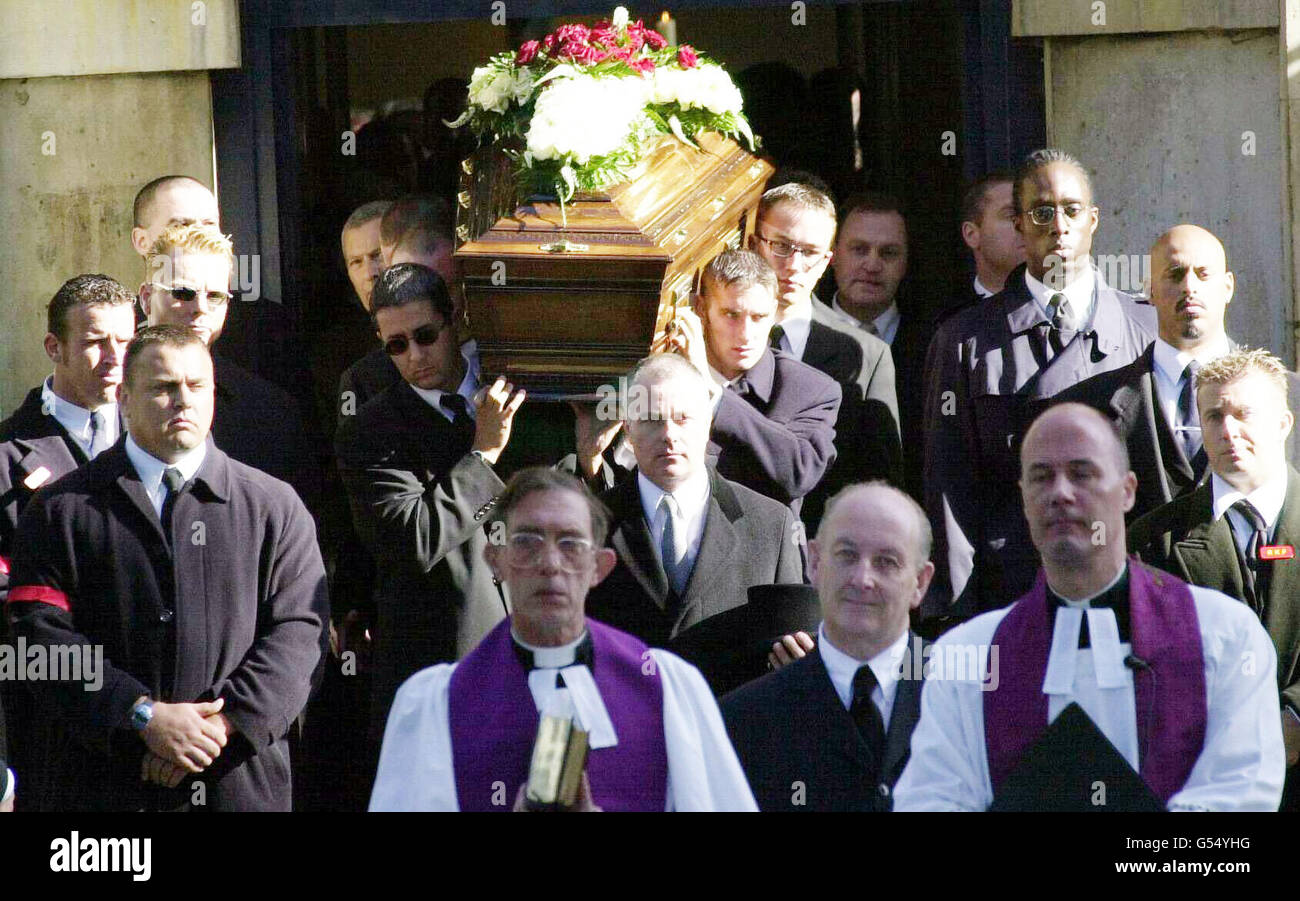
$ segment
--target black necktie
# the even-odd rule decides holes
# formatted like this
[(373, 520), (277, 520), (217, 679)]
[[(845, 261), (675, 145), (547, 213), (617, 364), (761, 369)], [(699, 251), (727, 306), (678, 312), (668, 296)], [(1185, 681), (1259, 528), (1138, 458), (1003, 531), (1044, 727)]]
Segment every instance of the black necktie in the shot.
[(882, 714), (870, 696), (879, 683), (869, 665), (861, 665), (856, 672), (853, 681), (853, 693), (850, 708), (850, 713), (861, 735), (871, 748), (878, 753), (883, 749), (885, 741), (885, 732)]
[(1237, 511), (1251, 527), (1252, 533), (1246, 548), (1242, 549), (1244, 562), (1243, 577), (1249, 601), (1257, 613), (1262, 612), (1267, 589), (1268, 563), (1259, 559), (1259, 548), (1268, 542), (1266, 523), (1257, 509), (1247, 499), (1243, 498), (1232, 504), (1232, 509)]
[[(575, 649), (573, 662), (567, 665), (586, 665), (590, 671), (593, 667), (593, 648), (590, 633), (587, 633)], [(541, 668), (535, 662), (533, 652), (514, 640), (512, 635), (512, 647), (517, 658), (523, 667), (526, 673), (536, 669)], [(555, 668), (556, 674), (556, 687), (565, 687), (559, 668)]]
[(162, 505), (160, 516), (163, 532), (170, 545), (172, 538), (172, 521), (175, 504), (178, 497), (185, 487), (185, 479), (179, 470), (173, 467), (169, 467), (163, 472), (162, 483), (167, 487), (167, 493)]
[(472, 435), (474, 430), (474, 422), (468, 412), (468, 405), (466, 399), (458, 393), (444, 393), (439, 400), (441, 408), (451, 414), (451, 421), (457, 432)]
[(1200, 453), (1203, 445), (1199, 415), (1195, 394), (1195, 379), (1202, 365), (1197, 361), (1192, 359), (1186, 366), (1183, 375), (1183, 386), (1178, 399), (1179, 438), (1188, 460), (1195, 467), (1199, 457), (1204, 457)]
[(780, 324), (772, 326), (769, 336), (769, 344), (772, 349), (777, 350), (782, 350), (782, 339), (785, 333), (783, 328)]

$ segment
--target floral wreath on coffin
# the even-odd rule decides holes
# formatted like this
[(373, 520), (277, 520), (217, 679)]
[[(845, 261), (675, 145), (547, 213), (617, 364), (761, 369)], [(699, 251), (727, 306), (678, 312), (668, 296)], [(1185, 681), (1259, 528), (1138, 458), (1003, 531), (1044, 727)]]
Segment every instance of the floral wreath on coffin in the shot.
[(640, 20), (629, 22), (626, 8), (617, 7), (611, 19), (592, 26), (564, 24), (540, 40), (525, 41), (516, 52), (499, 53), (472, 73), (467, 111), (449, 127), (467, 125), (482, 140), (497, 143), (514, 162), (519, 195), (555, 195), (562, 205), (579, 193), (599, 192), (628, 178), (650, 140), (666, 133), (693, 147), (698, 133), (713, 131), (744, 142), (754, 151), (758, 143), (742, 111), (742, 95), (722, 66), (688, 45), (674, 46)]

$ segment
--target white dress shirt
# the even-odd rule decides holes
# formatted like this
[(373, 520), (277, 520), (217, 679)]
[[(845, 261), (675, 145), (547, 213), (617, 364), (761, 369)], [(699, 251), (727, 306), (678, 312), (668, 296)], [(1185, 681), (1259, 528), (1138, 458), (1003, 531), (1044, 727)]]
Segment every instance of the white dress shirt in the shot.
[(784, 332), (780, 342), (781, 349), (802, 361), (810, 335), (812, 318), (810, 306), (805, 311), (790, 315), (784, 320), (778, 323)]
[[(472, 399), (480, 387), (479, 365), (476, 342), (470, 339), (461, 346), (461, 354), (466, 363), (466, 372), (456, 392), (466, 400), (467, 412), (471, 419), (476, 419), (477, 411)], [(453, 415), (441, 405), (441, 399), (446, 392), (440, 389), (425, 389), (411, 385), (416, 394), (448, 420), (452, 421)]]
[(1281, 473), (1247, 495), (1240, 493), (1216, 473), (1211, 475), (1211, 481), (1213, 500), (1212, 509), (1215, 522), (1226, 515), (1239, 547), (1244, 551), (1249, 545), (1254, 529), (1239, 511), (1231, 509), (1232, 505), (1244, 498), (1250, 502), (1264, 519), (1270, 540), (1275, 533), (1276, 525), (1286, 495), (1288, 475), (1284, 469)]
[(129, 435), (125, 443), (125, 451), (141, 480), (155, 511), (160, 517), (167, 490), (162, 480), (165, 470), (169, 468), (176, 468), (187, 482), (194, 478), (206, 455), (206, 440), (176, 461), (169, 464), (156, 458), (145, 451), (136, 443), (133, 437)]
[(1047, 306), (1055, 293), (1064, 293), (1070, 304), (1076, 322), (1080, 323), (1079, 331), (1090, 331), (1094, 312), (1093, 296), (1096, 279), (1092, 266), (1085, 266), (1081, 275), (1059, 292), (1050, 288), (1033, 276), (1026, 270), (1024, 276), (1027, 287), (1034, 299), (1049, 322), (1051, 317)]
[(865, 662), (876, 678), (877, 684), (870, 697), (880, 711), (885, 730), (888, 729), (901, 672), (901, 662), (907, 650), (909, 631), (905, 629), (894, 643), (867, 661), (860, 661), (837, 648), (827, 639), (824, 621), (818, 630), (818, 646), (821, 656), (836, 692), (845, 708), (851, 708), (853, 689), (853, 681), (857, 671)]
[[(699, 552), (709, 505), (710, 489), (707, 473), (702, 470), (672, 493), (677, 503), (685, 529), (687, 543), (683, 562), (687, 572), (692, 571)], [(667, 519), (667, 511), (659, 506), (665, 492), (639, 471), (637, 481), (643, 512), (650, 529), (656, 553), (662, 555), (662, 541)]]
[[(1203, 650), (1207, 708), (1204, 746), (1185, 784), (1167, 801), (1168, 810), (1277, 810), (1286, 766), (1276, 684), (1276, 653), (1271, 639), (1249, 607), (1216, 591), (1190, 585)], [(984, 691), (998, 690), (998, 652), (1011, 655), (1016, 649), (991, 646), (998, 626), (1011, 607), (985, 613), (947, 632), (932, 647), (922, 698), (920, 719), (911, 740), (911, 757), (895, 789), (895, 810), (987, 810), (993, 801), (984, 728)], [(1068, 606), (1057, 611), (1042, 691), (1049, 696), (1048, 722), (1053, 722), (1069, 704), (1076, 702), (1135, 770), (1141, 770), (1133, 671), (1123, 665), (1123, 656), (1132, 652), (1130, 642), (1120, 643), (1113, 610)], [(1091, 648), (1077, 648), (1080, 622), (1087, 615)], [(976, 673), (966, 672), (971, 648), (987, 663)], [(1247, 668), (1239, 663), (1252, 658), (1258, 665)]]
[(58, 422), (89, 456), (92, 436), (91, 422), (92, 412), (103, 413), (105, 442), (103, 447), (107, 448), (115, 444), (120, 436), (120, 424), (118, 406), (115, 402), (103, 404), (94, 411), (87, 410), (60, 397), (54, 391), (52, 385), (53, 376), (49, 376), (42, 385), (42, 408), (48, 415), (52, 415)]
[(886, 343), (891, 345), (896, 335), (901, 318), (901, 314), (896, 303), (891, 303), (889, 307), (873, 319), (869, 324), (863, 323), (840, 304), (838, 290), (832, 300), (832, 308), (837, 311), (849, 317), (861, 327), (874, 334)]
[(978, 276), (976, 276), (973, 281), (973, 291), (980, 297), (986, 299), (993, 296), (996, 293), (985, 287)]
[(1194, 354), (1178, 350), (1160, 338), (1155, 341), (1153, 350), (1156, 388), (1160, 407), (1172, 430), (1178, 422), (1177, 408), (1184, 382), (1184, 372), (1188, 364), (1194, 359), (1204, 364), (1228, 353), (1231, 348), (1226, 337), (1211, 347), (1200, 349)]

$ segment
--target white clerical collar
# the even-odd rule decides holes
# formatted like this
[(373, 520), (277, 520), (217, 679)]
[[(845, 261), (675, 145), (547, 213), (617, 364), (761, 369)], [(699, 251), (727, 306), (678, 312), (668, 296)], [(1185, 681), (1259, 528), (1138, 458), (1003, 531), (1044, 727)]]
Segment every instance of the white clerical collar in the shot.
[[(466, 363), (466, 371), (456, 393), (465, 399), (468, 414), (472, 419), (476, 419), (476, 408), (471, 400), (479, 388), (479, 364), (476, 343), (473, 339), (461, 345), (461, 354)], [(423, 389), (411, 383), (413, 391), (448, 420), (452, 420), (452, 414), (441, 405), (442, 398), (446, 392), (440, 389)]]
[(1211, 481), (1213, 497), (1212, 511), (1214, 520), (1221, 519), (1237, 500), (1247, 499), (1263, 518), (1270, 534), (1274, 528), (1284, 502), (1288, 476), (1284, 468), (1280, 473), (1263, 484), (1247, 495), (1234, 488), (1216, 473), (1212, 474)]
[(119, 433), (118, 405), (114, 402), (103, 404), (93, 411), (81, 407), (59, 396), (53, 389), (53, 376), (51, 375), (42, 384), (41, 394), (43, 411), (50, 415), (88, 452), (92, 436), (91, 421), (92, 413), (99, 412), (103, 414), (106, 447), (116, 443)]
[[(693, 522), (708, 505), (710, 487), (707, 472), (702, 469), (675, 489), (672, 494), (687, 522)], [(637, 480), (639, 492), (647, 523), (653, 523), (661, 501), (666, 492), (638, 470)]]
[(818, 645), (822, 659), (838, 696), (847, 709), (852, 702), (853, 680), (857, 671), (864, 663), (871, 668), (887, 704), (892, 706), (892, 700), (901, 670), (901, 662), (906, 651), (909, 632), (906, 628), (892, 644), (867, 661), (861, 661), (834, 646), (827, 637), (824, 622), (818, 628)]
[(1085, 265), (1078, 277), (1059, 292), (1050, 288), (1029, 273), (1027, 267), (1024, 274), (1026, 286), (1043, 313), (1050, 320), (1048, 305), (1052, 296), (1057, 293), (1064, 293), (1072, 308), (1077, 321), (1083, 324), (1080, 329), (1087, 331), (1091, 324), (1093, 309), (1093, 298), (1095, 283), (1095, 275), (1091, 265)]
[(151, 455), (138, 445), (133, 436), (128, 434), (125, 444), (125, 451), (156, 509), (160, 509), (162, 505), (162, 477), (167, 468), (176, 468), (187, 483), (193, 479), (205, 458), (207, 446), (206, 440), (174, 462), (167, 463)]
[(567, 667), (574, 663), (576, 651), (588, 634), (585, 628), (577, 639), (563, 645), (546, 647), (532, 645), (519, 637), (512, 624), (511, 629), (511, 635), (514, 641), (522, 647), (532, 653), (534, 665), (539, 668), (552, 669)]
[(1155, 341), (1153, 350), (1155, 367), (1171, 385), (1178, 385), (1188, 364), (1193, 360), (1204, 364), (1228, 353), (1232, 347), (1225, 335), (1220, 340), (1211, 345), (1198, 348), (1195, 352), (1178, 350), (1164, 340), (1159, 338)]
[(973, 283), (973, 291), (980, 297), (986, 299), (993, 296), (997, 292), (994, 292), (989, 289), (983, 284), (978, 276), (975, 276)]
[[(1068, 599), (1051, 589), (1064, 605), (1054, 616), (1052, 642), (1042, 687), (1043, 694), (1052, 695), (1069, 695), (1074, 693), (1074, 681), (1080, 655), (1090, 655), (1097, 686), (1106, 689), (1126, 687), (1129, 678), (1123, 662), (1124, 654), (1114, 610), (1108, 607), (1092, 608), (1091, 601), (1112, 589), (1128, 573), (1126, 560), (1114, 578), (1103, 588), (1085, 598), (1074, 600)], [(1086, 616), (1089, 630), (1089, 647), (1080, 649), (1078, 645), (1080, 630)]]
[(798, 312), (791, 312), (779, 324), (784, 333), (784, 339), (783, 348), (787, 344), (792, 355), (801, 360), (805, 352), (810, 333), (812, 317), (811, 304), (799, 308)]

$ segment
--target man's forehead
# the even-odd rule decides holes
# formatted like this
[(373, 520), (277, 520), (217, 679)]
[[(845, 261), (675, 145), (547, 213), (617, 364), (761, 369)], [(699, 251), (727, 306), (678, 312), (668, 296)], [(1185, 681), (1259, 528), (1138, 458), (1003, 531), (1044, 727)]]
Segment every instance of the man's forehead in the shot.
[(211, 377), (213, 372), (213, 366), (209, 352), (200, 344), (188, 344), (181, 346), (158, 344), (146, 347), (140, 361), (141, 366), (153, 379), (180, 378), (191, 379)]
[(512, 531), (549, 531), (567, 534), (591, 535), (590, 513), (586, 500), (573, 491), (562, 489), (546, 489), (531, 492), (520, 499), (509, 513), (509, 525)]
[(1027, 175), (1021, 183), (1023, 195), (1032, 199), (1053, 197), (1083, 201), (1090, 200), (1085, 179), (1078, 169), (1067, 163), (1053, 163), (1035, 170)]
[(1239, 376), (1227, 382), (1209, 382), (1198, 385), (1198, 398), (1204, 398), (1205, 405), (1212, 408), (1221, 405), (1250, 405), (1273, 401), (1284, 402), (1274, 383), (1262, 373), (1254, 370), (1247, 370)]
[(742, 310), (746, 312), (774, 312), (777, 304), (775, 297), (769, 289), (761, 284), (721, 286), (707, 281), (706, 295), (712, 298), (722, 308), (733, 310)]
[(884, 490), (862, 489), (839, 501), (833, 509), (825, 530), (825, 540), (829, 546), (848, 545), (861, 549), (882, 550), (902, 550), (909, 546), (908, 542), (914, 540), (917, 526), (914, 515), (896, 498)]
[(648, 416), (642, 418), (665, 418), (675, 414), (697, 412), (706, 406), (708, 402), (707, 387), (685, 375), (675, 375), (654, 380), (635, 382), (634, 386), (643, 396)]
[(1218, 271), (1226, 267), (1226, 257), (1221, 244), (1213, 236), (1203, 232), (1182, 231), (1167, 234), (1157, 242), (1153, 256), (1157, 257), (1162, 263), (1162, 268), (1170, 268), (1178, 266), (1205, 267)]
[(366, 252), (380, 247), (380, 232), (381, 219), (378, 217), (356, 226), (344, 229), (341, 234), (341, 241), (346, 253), (357, 253)]
[(181, 253), (161, 258), (170, 263), (174, 285), (208, 289), (219, 288), (223, 289), (228, 285), (231, 274), (231, 266), (224, 256), (198, 253)]
[(784, 201), (776, 204), (767, 210), (761, 221), (766, 226), (793, 240), (810, 242), (819, 238), (828, 241), (836, 226), (835, 220), (821, 211), (804, 207), (790, 201)]
[(902, 216), (895, 211), (861, 210), (850, 215), (842, 227), (840, 233), (840, 241), (856, 240), (880, 244), (897, 244), (905, 247), (906, 239), (906, 227)]

